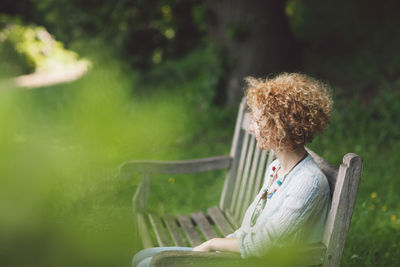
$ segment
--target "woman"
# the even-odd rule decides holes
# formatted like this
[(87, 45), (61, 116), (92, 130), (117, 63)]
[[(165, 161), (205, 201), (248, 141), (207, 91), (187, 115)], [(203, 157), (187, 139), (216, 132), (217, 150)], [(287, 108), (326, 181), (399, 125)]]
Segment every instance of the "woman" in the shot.
[(251, 122), (249, 130), (255, 135), (259, 148), (267, 150), (272, 149), (276, 152), (277, 159), (271, 163), (267, 170), (262, 188), (246, 212), (240, 228), (225, 238), (216, 238), (209, 240), (194, 248), (179, 247), (159, 248), (153, 248), (141, 251), (134, 257), (133, 266), (148, 266), (152, 256), (163, 250), (221, 251), (238, 252), (245, 258), (255, 256), (261, 256), (273, 247), (281, 247), (291, 242), (295, 244), (321, 242), (326, 219), (330, 204), (330, 193), (327, 179), (313, 160), (307, 153), (304, 146), (312, 141), (315, 135), (326, 128), (330, 119), (332, 102), (328, 86), (303, 74), (292, 74), (284, 73), (274, 78), (261, 80), (250, 77), (246, 79), (247, 85), (246, 95), (251, 114)]

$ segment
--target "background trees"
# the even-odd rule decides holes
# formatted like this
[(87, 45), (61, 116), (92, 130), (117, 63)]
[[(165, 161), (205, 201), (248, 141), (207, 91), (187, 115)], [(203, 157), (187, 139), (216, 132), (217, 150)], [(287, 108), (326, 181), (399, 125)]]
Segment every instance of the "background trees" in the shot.
[(217, 59), (210, 68), (218, 69), (215, 86), (206, 89), (213, 91), (214, 103), (231, 106), (235, 106), (240, 98), (243, 78), (247, 75), (264, 76), (283, 71), (302, 71), (327, 80), (334, 84), (336, 88), (347, 95), (359, 94), (364, 101), (369, 103), (373, 97), (379, 93), (383, 83), (388, 85), (399, 82), (398, 71), (400, 56), (395, 51), (400, 43), (400, 39), (397, 30), (400, 24), (396, 13), (400, 6), (399, 2), (393, 0), (380, 3), (371, 0), (363, 1), (329, 1), (322, 3), (318, 1), (285, 0), (254, 1), (234, 0), (212, 1), (154, 0), (150, 1), (128, 0), (115, 2), (86, 0), (81, 1), (31, 0), (16, 1), (4, 0), (0, 7), (1, 12), (22, 17), (25, 21), (43, 25), (60, 40), (68, 46), (79, 40), (97, 38), (109, 47), (114, 49), (121, 58), (135, 68), (147, 73), (154, 65), (161, 65), (169, 60), (180, 59), (197, 49), (213, 45), (213, 54)]
[[(395, 266), (400, 260), (400, 199), (395, 190), (400, 184), (397, 178), (399, 172), (400, 104), (400, 54), (396, 52), (400, 46), (398, 1), (346, 0), (329, 1), (307, 0), (268, 1), (132, 0), (111, 1), (101, 0), (1, 0), (0, 13), (9, 15), (17, 25), (42, 25), (68, 48), (93, 61), (93, 69), (76, 82), (27, 91), (8, 90), (1, 79), (10, 74), (14, 76), (33, 70), (28, 59), (15, 48), (21, 35), (14, 31), (15, 42), (5, 42), (4, 30), (10, 20), (0, 16), (0, 227), (0, 246), (7, 249), (0, 261), (3, 266), (29, 266), (37, 259), (40, 266), (118, 266), (127, 264), (137, 247), (130, 216), (130, 202), (137, 180), (125, 182), (116, 179), (118, 164), (127, 159), (176, 159), (195, 158), (229, 153), (235, 114), (232, 108), (241, 96), (241, 83), (244, 76), (253, 75), (262, 77), (283, 71), (300, 71), (326, 81), (334, 87), (335, 105), (331, 126), (309, 146), (334, 164), (347, 152), (354, 152), (363, 156), (365, 167), (343, 261), (343, 266)], [(150, 206), (162, 213), (166, 210), (176, 213), (205, 208), (216, 202), (221, 185), (220, 173), (200, 177), (156, 177)]]

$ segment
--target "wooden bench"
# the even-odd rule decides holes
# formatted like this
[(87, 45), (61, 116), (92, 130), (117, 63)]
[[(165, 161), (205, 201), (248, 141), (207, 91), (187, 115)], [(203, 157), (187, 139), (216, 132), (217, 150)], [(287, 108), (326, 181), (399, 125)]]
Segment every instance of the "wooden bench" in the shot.
[[(122, 164), (120, 168), (120, 176), (129, 180), (134, 174), (140, 173), (142, 177), (133, 198), (133, 211), (136, 219), (141, 240), (144, 248), (156, 246), (197, 246), (205, 239), (224, 236), (232, 232), (239, 227), (244, 213), (262, 185), (266, 168), (274, 158), (274, 152), (261, 150), (257, 147), (255, 137), (248, 132), (249, 116), (244, 98), (240, 105), (236, 123), (230, 155), (183, 161), (129, 161)], [(311, 150), (307, 149), (309, 153), (328, 178), (332, 194), (332, 204), (327, 220), (323, 243), (314, 245), (305, 249), (309, 256), (309, 265), (340, 266), (346, 238), (349, 228), (362, 171), (363, 165), (361, 157), (352, 153), (346, 154), (343, 158), (343, 163), (338, 167), (329, 163)], [(205, 212), (197, 211), (189, 215), (183, 214), (176, 217), (168, 214), (162, 216), (146, 211), (146, 202), (149, 196), (152, 173), (181, 174), (203, 172), (221, 169), (228, 169), (220, 200), (219, 205), (211, 207)], [(233, 262), (242, 261), (237, 254), (219, 253), (173, 252), (169, 251), (156, 255), (151, 262), (151, 266), (215, 266), (222, 262)]]

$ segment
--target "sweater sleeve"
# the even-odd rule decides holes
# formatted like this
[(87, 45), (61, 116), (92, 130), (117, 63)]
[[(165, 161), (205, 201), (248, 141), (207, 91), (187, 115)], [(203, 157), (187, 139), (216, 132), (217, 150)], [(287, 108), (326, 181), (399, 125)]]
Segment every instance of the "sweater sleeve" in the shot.
[(227, 235), (225, 238), (234, 238), (238, 236), (239, 234), (240, 236), (240, 227), (239, 229), (232, 233)]
[(263, 255), (267, 250), (274, 246), (278, 246), (284, 244), (299, 227), (304, 224), (312, 212), (320, 206), (319, 202), (320, 188), (320, 182), (316, 175), (309, 175), (301, 178), (285, 195), (279, 208), (272, 216), (262, 221), (260, 227), (256, 227), (246, 232), (241, 232), (239, 236), (237, 236), (240, 250), (243, 258), (254, 256), (258, 257)]

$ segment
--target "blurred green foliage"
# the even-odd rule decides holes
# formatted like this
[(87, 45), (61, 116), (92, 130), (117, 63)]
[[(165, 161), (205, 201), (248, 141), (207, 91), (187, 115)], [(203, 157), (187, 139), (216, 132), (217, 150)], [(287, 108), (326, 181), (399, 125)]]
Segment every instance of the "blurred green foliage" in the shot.
[[(48, 30), (69, 47), (77, 41), (96, 39), (116, 51), (118, 56), (144, 74), (160, 63), (183, 58), (194, 50), (203, 49), (211, 44), (207, 30), (219, 21), (215, 14), (211, 14), (205, 4), (198, 0), (183, 1), (179, 0), (170, 1), (162, 0), (143, 1), (127, 0), (114, 2), (106, 1), (24, 0), (18, 1), (4, 0), (0, 7), (5, 13), (16, 15), (23, 20), (45, 26)], [(334, 83), (337, 90), (349, 96), (362, 94), (365, 102), (369, 102), (381, 89), (382, 84), (389, 85), (399, 82), (398, 71), (400, 56), (394, 52), (400, 44), (400, 37), (397, 30), (400, 25), (397, 15), (400, 5), (397, 0), (389, 0), (382, 4), (372, 0), (362, 1), (330, 1), (323, 4), (318, 1), (287, 0), (285, 12), (299, 47), (294, 49), (300, 52), (302, 60), (297, 69)], [(249, 34), (239, 25), (234, 24), (228, 35), (244, 35)], [(214, 57), (229, 62), (229, 58), (221, 59), (222, 53), (214, 52)], [(219, 74), (211, 79), (222, 81)], [(210, 91), (216, 90), (211, 86)]]
[(187, 102), (193, 104), (198, 112), (207, 112), (211, 109), (216, 94), (216, 90), (219, 80), (224, 73), (222, 63), (219, 58), (214, 55), (212, 47), (208, 47), (194, 50), (185, 57), (181, 59), (169, 60), (161, 64), (154, 66), (149, 72), (145, 73), (140, 76), (141, 91), (153, 91), (153, 93), (161, 91), (165, 92), (174, 91), (178, 89)]
[(52, 71), (64, 68), (69, 65), (76, 64), (79, 58), (76, 53), (65, 49), (62, 43), (54, 39), (51, 35), (44, 27), (34, 26), (26, 26), (17, 20), (4, 15), (0, 15), (0, 55), (2, 59), (1, 67), (3, 75), (14, 75), (30, 73), (36, 71)]
[[(62, 44), (52, 39), (39, 39), (44, 28), (21, 26), (28, 22), (43, 25), (69, 48), (93, 60), (93, 70), (77, 82), (26, 91), (0, 84), (0, 266), (110, 266), (127, 265), (132, 255), (140, 248), (131, 214), (131, 197), (137, 185), (138, 176), (129, 181), (120, 181), (117, 176), (117, 166), (126, 159), (185, 159), (225, 154), (229, 152), (235, 116), (234, 111), (214, 106), (217, 85), (224, 74), (222, 61), (207, 36), (210, 19), (206, 6), (199, 0), (151, 1), (127, 0), (114, 2), (108, 1), (2, 0), (3, 12), (11, 14), (12, 18), (0, 16), (0, 78), (31, 72), (41, 66), (52, 66), (43, 56), (42, 48), (52, 44), (56, 51), (64, 51)], [(336, 165), (346, 152), (355, 152), (364, 158), (364, 171), (343, 260), (343, 266), (397, 266), (400, 253), (400, 199), (394, 188), (399, 188), (399, 150), (400, 78), (398, 74), (400, 56), (395, 52), (400, 43), (397, 1), (332, 1), (328, 2), (288, 0), (286, 12), (294, 34), (301, 48), (303, 63), (298, 68), (304, 72), (326, 80), (335, 88), (335, 109), (330, 127), (311, 144), (311, 148)], [(149, 207), (162, 213), (167, 211), (176, 214), (205, 208), (217, 204), (225, 173), (217, 172), (200, 176), (155, 176)], [(232, 37), (243, 34), (239, 25), (230, 33)], [(66, 61), (78, 59), (76, 55), (66, 52)]]
[(0, 77), (3, 78), (12, 76), (16, 76), (21, 74), (25, 74), (33, 71), (34, 69), (32, 65), (29, 65), (29, 59), (25, 53), (20, 53), (17, 49), (16, 44), (14, 40), (19, 38), (10, 38), (10, 35), (16, 35), (9, 29), (8, 31), (5, 26), (10, 23), (22, 23), (14, 18), (8, 17), (10, 16), (0, 15), (0, 29), (2, 29), (0, 33), (0, 56), (2, 60), (0, 62)]
[(0, 244), (2, 256), (0, 261), (2, 266), (105, 266), (124, 265), (129, 261), (135, 247), (135, 234), (132, 220), (130, 197), (136, 181), (123, 182), (117, 178), (117, 166), (124, 160), (131, 158), (165, 158), (176, 157), (167, 149), (168, 145), (176, 143), (180, 136), (185, 135), (188, 108), (182, 99), (175, 94), (160, 94), (150, 97), (129, 97), (135, 82), (134, 77), (126, 74), (118, 63), (109, 58), (103, 58), (95, 62), (96, 69), (77, 82), (29, 91), (19, 91), (12, 88), (3, 88), (0, 92), (0, 186)]
[[(24, 0), (19, 1), (3, 0), (0, 6), (0, 12), (18, 16), (22, 20), (44, 26), (69, 48), (77, 41), (82, 42), (89, 39), (95, 39), (116, 51), (115, 55), (146, 75), (154, 67), (170, 60), (180, 60), (194, 50), (208, 49), (211, 42), (207, 30), (218, 23), (219, 18), (209, 12), (208, 7), (199, 0), (184, 1), (180, 0), (169, 1), (163, 0), (141, 1), (137, 0), (109, 1)], [(362, 1), (330, 1), (323, 4), (318, 1), (287, 0), (285, 11), (295, 39), (299, 47), (293, 48), (301, 54), (302, 62), (296, 69), (326, 80), (334, 84), (336, 89), (349, 97), (362, 94), (362, 101), (368, 103), (382, 89), (382, 85), (391, 85), (399, 83), (398, 70), (400, 63), (400, 56), (394, 52), (400, 44), (400, 37), (397, 30), (400, 25), (397, 13), (400, 7), (399, 1), (389, 0), (382, 4), (372, 0)], [(246, 35), (241, 26), (234, 24), (228, 35)], [(213, 55), (219, 61), (231, 62), (229, 58), (221, 58), (223, 54), (216, 48)], [(223, 79), (221, 73), (217, 71), (217, 75), (210, 78), (219, 82)], [(215, 94), (215, 87), (209, 87), (209, 95)], [(166, 77), (170, 68), (164, 68)]]
[(166, 59), (181, 57), (194, 48), (198, 46), (204, 36), (204, 29), (197, 27), (196, 23), (202, 23), (202, 10), (198, 8), (201, 4), (200, 0), (148, 1), (136, 1), (128, 0), (113, 2), (115, 1), (63, 0), (33, 0), (34, 5), (37, 12), (44, 15), (41, 23), (45, 26), (61, 40), (68, 44), (77, 39), (88, 38), (98, 38), (116, 48), (124, 58), (134, 66), (144, 69), (149, 67), (154, 63), (158, 63)]

